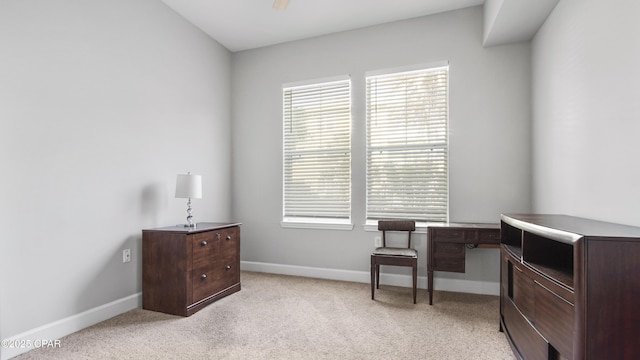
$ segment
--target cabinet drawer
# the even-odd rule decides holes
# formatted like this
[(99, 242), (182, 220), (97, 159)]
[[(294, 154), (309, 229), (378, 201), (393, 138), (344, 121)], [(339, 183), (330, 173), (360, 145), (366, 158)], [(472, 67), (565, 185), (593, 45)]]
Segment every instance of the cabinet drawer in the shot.
[(193, 302), (196, 302), (215, 294), (233, 285), (239, 281), (238, 257), (234, 256), (230, 256), (222, 259), (214, 261), (210, 265), (199, 268), (192, 271)]
[(218, 258), (231, 255), (236, 255), (239, 251), (239, 232), (238, 228), (231, 228), (229, 229), (225, 229), (192, 235), (191, 240), (193, 252), (193, 267), (197, 268), (211, 262), (214, 258)]
[(239, 251), (239, 232), (238, 228), (233, 228), (229, 229), (225, 229), (219, 233), (220, 235), (220, 256), (229, 256), (236, 255)]
[(548, 360), (548, 344), (545, 340), (517, 309), (511, 300), (503, 298), (504, 321), (506, 329), (517, 348), (522, 358), (529, 360)]
[(538, 330), (560, 354), (569, 359), (573, 358), (573, 342), (574, 306), (535, 280), (535, 323)]
[(204, 232), (189, 236), (192, 248), (192, 259), (194, 268), (199, 267), (213, 259), (219, 251), (218, 249), (219, 243), (214, 232)]

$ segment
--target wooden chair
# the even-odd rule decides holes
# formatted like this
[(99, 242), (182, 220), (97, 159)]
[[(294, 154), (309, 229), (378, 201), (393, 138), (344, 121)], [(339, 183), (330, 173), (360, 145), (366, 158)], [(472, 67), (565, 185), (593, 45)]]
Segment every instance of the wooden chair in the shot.
[[(379, 271), (380, 265), (388, 265), (412, 267), (413, 285), (413, 303), (416, 304), (417, 270), (417, 263), (418, 255), (417, 250), (411, 248), (411, 234), (415, 229), (415, 222), (403, 220), (391, 220), (387, 221), (378, 221), (378, 230), (382, 232), (382, 246), (375, 249), (371, 256), (371, 298), (374, 299), (375, 288), (379, 289)], [(386, 231), (404, 232), (408, 232), (408, 244), (406, 248), (390, 247), (386, 246)]]

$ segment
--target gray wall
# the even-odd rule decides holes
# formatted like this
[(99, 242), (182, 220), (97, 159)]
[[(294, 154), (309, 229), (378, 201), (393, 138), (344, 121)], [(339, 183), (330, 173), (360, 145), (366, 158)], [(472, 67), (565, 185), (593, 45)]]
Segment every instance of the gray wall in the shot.
[[(0, 335), (3, 339), (83, 312), (141, 291), (140, 256), (141, 229), (185, 222), (186, 199), (173, 199), (176, 174), (190, 171), (203, 175), (204, 200), (193, 200), (196, 219), (230, 220), (230, 53), (157, 0), (121, 0), (99, 1), (69, 0), (44, 1), (32, 0), (1, 0), (0, 5), (0, 165), (2, 171), (0, 191), (0, 217), (2, 224), (0, 259)], [(133, 262), (122, 264), (123, 248), (132, 248)]]
[[(500, 213), (530, 211), (530, 43), (524, 43), (488, 48), (482, 48), (483, 15), (481, 6), (451, 12), (236, 53), (232, 54), (233, 216), (242, 223), (242, 259), (246, 268), (286, 272), (293, 267), (292, 273), (322, 275), (367, 281), (370, 254), (376, 233), (364, 231), (365, 214), (364, 75), (366, 71), (448, 60), (450, 65), (450, 220), (457, 222), (498, 222)], [(299, 229), (283, 229), (280, 224), (282, 211), (282, 122), (281, 87), (283, 83), (330, 77), (349, 73), (352, 79), (353, 103), (352, 211), (355, 228), (351, 231)], [(497, 292), (499, 262), (496, 250), (470, 250), (466, 275), (440, 273), (440, 278), (449, 277), (450, 285), (462, 279), (490, 285), (490, 292)], [(418, 234), (416, 244), (420, 253), (420, 276), (425, 274), (426, 239), (424, 234)], [(436, 281), (436, 288), (446, 285), (446, 281)], [(319, 270), (305, 273), (308, 266)]]
[(532, 42), (533, 96), (533, 199), (535, 211), (545, 213), (561, 213), (640, 226), (640, 143), (638, 139), (640, 127), (640, 24), (637, 20), (640, 9), (640, 3), (631, 1), (614, 2), (603, 0), (561, 0)]

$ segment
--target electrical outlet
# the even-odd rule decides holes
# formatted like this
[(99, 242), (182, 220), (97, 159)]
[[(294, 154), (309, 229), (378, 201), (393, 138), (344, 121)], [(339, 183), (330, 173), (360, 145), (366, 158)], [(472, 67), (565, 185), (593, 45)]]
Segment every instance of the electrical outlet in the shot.
[(123, 263), (127, 263), (131, 261), (131, 250), (129, 249), (124, 249), (122, 254), (123, 258), (122, 259)]
[(374, 239), (374, 246), (377, 247), (381, 247), (382, 245), (382, 240), (380, 236), (376, 236)]

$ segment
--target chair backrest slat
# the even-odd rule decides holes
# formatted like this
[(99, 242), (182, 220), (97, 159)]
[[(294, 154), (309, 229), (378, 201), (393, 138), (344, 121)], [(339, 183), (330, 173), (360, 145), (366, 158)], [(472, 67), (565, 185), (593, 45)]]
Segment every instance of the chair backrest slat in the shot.
[(408, 231), (408, 243), (407, 248), (411, 248), (411, 235), (412, 231), (415, 231), (415, 221), (405, 220), (382, 220), (378, 222), (378, 230), (382, 232), (382, 246), (386, 248), (386, 231)]

